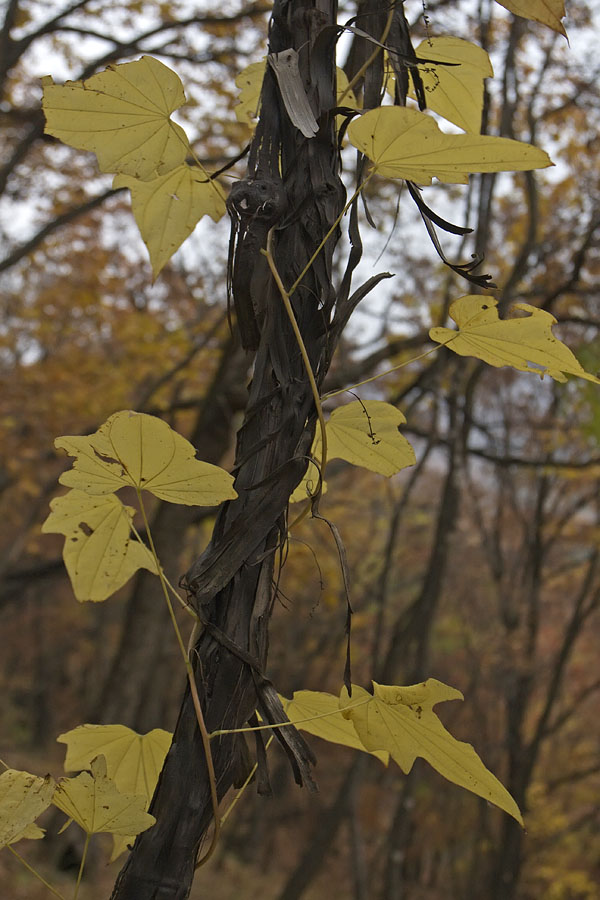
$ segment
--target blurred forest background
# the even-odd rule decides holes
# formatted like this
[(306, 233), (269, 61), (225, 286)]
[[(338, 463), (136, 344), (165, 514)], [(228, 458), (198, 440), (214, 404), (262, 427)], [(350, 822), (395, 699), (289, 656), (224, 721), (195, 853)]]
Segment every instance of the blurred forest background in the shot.
[[(597, 651), (600, 634), (600, 394), (595, 386), (576, 379), (564, 385), (454, 356), (443, 350), (360, 389), (360, 396), (385, 399), (403, 410), (418, 464), (390, 480), (339, 463), (331, 464), (323, 510), (341, 528), (352, 574), (354, 681), (408, 684), (431, 675), (464, 691), (466, 701), (439, 709), (452, 733), (470, 742), (512, 793), (525, 815), (526, 832), (498, 809), (446, 782), (419, 760), (409, 778), (359, 754), (312, 739), (320, 791), (316, 798), (297, 788), (278, 749), (272, 755), (274, 798), (263, 799), (250, 787), (227, 822), (215, 859), (198, 874), (192, 897), (288, 900), (340, 897), (358, 900), (589, 900), (600, 897), (600, 670)], [(231, 338), (226, 311), (227, 223), (202, 225), (153, 286), (147, 257), (123, 191), (113, 191), (92, 157), (43, 135), (40, 76), (77, 79), (147, 52), (177, 70), (190, 101), (179, 113), (200, 158), (216, 170), (248, 143), (250, 128), (236, 119), (236, 74), (264, 53), (268, 4), (235, 0), (219, 3), (88, 0), (5, 0), (0, 23), (0, 507), (0, 756), (11, 766), (61, 775), (63, 754), (56, 735), (83, 722), (123, 723), (137, 730), (172, 729), (185, 679), (157, 583), (144, 569), (108, 603), (77, 605), (62, 565), (60, 538), (39, 533), (67, 458), (52, 447), (55, 436), (93, 432), (115, 410), (131, 408), (161, 416), (198, 446), (200, 458), (227, 466), (249, 379), (249, 360)], [(442, 237), (452, 261), (483, 252), (504, 312), (516, 300), (540, 306), (561, 320), (555, 329), (592, 373), (600, 369), (600, 174), (600, 65), (592, 36), (597, 0), (568, 3), (571, 50), (562, 36), (508, 14), (490, 0), (431, 0), (426, 7), (430, 33), (473, 39), (490, 52), (496, 75), (487, 85), (483, 131), (539, 144), (557, 164), (542, 173), (472, 176), (469, 187), (434, 187), (425, 192), (426, 203), (474, 232), (467, 238)], [(358, 313), (333, 364), (328, 389), (351, 385), (429, 349), (428, 328), (446, 322), (448, 303), (472, 289), (435, 256), (409, 197), (385, 180), (370, 184), (368, 202), (376, 227), (367, 234), (368, 270), (396, 273)], [(307, 520), (293, 532), (272, 628), (269, 676), (286, 697), (299, 688), (339, 691), (343, 669), (345, 604), (335, 546), (321, 524)], [(157, 503), (152, 511), (155, 542), (170, 579), (175, 583), (208, 540), (213, 512)], [(50, 841), (25, 843), (23, 853), (60, 884), (71, 884), (78, 846)], [(47, 893), (7, 852), (0, 854), (0, 895), (11, 900), (41, 900)], [(81, 897), (106, 899), (123, 859), (108, 867), (101, 838)], [(405, 3), (417, 42), (426, 36), (422, 3)], [(351, 41), (343, 40), (338, 64), (352, 68)], [(356, 14), (355, 5), (342, 3), (341, 22)]]

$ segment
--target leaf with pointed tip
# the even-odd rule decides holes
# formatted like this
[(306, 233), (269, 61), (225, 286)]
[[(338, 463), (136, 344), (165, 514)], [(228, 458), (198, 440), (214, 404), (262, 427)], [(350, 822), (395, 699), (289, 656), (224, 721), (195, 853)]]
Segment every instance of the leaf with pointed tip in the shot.
[(0, 848), (25, 838), (34, 839), (43, 836), (43, 831), (32, 823), (50, 806), (56, 785), (54, 779), (49, 775), (44, 778), (36, 776), (24, 771), (8, 769), (0, 775)]
[[(326, 424), (327, 434), (327, 459), (340, 458), (352, 464), (389, 477), (408, 466), (414, 465), (416, 460), (414, 452), (408, 441), (399, 433), (399, 426), (407, 421), (404, 416), (396, 407), (381, 401), (360, 401), (356, 400), (335, 409)], [(321, 446), (320, 431), (318, 431), (313, 448), (313, 455), (320, 460), (322, 451)]]
[(132, 507), (126, 506), (113, 494), (95, 497), (78, 490), (71, 490), (66, 494), (53, 500), (50, 505), (52, 511), (42, 526), (43, 533), (57, 533), (65, 535), (63, 558), (78, 602), (101, 602), (123, 586), (139, 568), (145, 568), (156, 574), (157, 570), (153, 556), (148, 549), (132, 536), (131, 525), (135, 511)]
[(150, 801), (172, 739), (172, 734), (162, 729), (155, 729), (142, 735), (123, 725), (99, 725), (85, 724), (60, 735), (56, 740), (67, 745), (67, 750), (64, 766), (65, 772), (74, 772), (89, 768), (92, 761), (97, 755), (103, 755), (106, 762), (107, 776), (114, 781), (118, 791), (142, 796)]
[(439, 129), (434, 119), (423, 112), (396, 106), (372, 109), (352, 122), (348, 130), (349, 141), (373, 162), (375, 173), (386, 177), (406, 179), (421, 184), (430, 185), (433, 177), (444, 183), (468, 183), (468, 174), (480, 172), (519, 171), (548, 167), (553, 164), (545, 152), (529, 144), (504, 138), (473, 134), (446, 134)]
[(430, 58), (440, 62), (456, 63), (460, 65), (443, 66), (432, 63), (419, 65), (419, 71), (427, 97), (427, 107), (468, 132), (479, 134), (481, 127), (484, 79), (493, 76), (493, 70), (488, 54), (479, 46), (468, 41), (452, 37), (435, 37), (424, 40), (416, 49), (416, 55), (420, 60)]
[(564, 0), (496, 0), (502, 7), (519, 16), (545, 25), (566, 37), (566, 32), (561, 20), (566, 15)]
[(170, 114), (186, 102), (183, 86), (177, 74), (153, 57), (144, 56), (137, 61), (114, 65), (86, 80), (54, 85), (50, 76), (43, 78), (43, 108), (46, 119), (45, 132), (74, 147), (96, 153), (100, 171), (127, 174), (144, 180), (167, 172), (183, 163), (189, 150), (189, 143), (184, 130), (170, 119)]
[(75, 457), (74, 467), (61, 475), (60, 483), (94, 495), (102, 495), (126, 486), (147, 490), (160, 499), (186, 505), (212, 506), (237, 496), (232, 486), (233, 478), (220, 467), (195, 459), (196, 450), (188, 441), (172, 429), (162, 419), (128, 410), (114, 413), (94, 434), (86, 436), (65, 436), (56, 439), (55, 446), (66, 450), (69, 455)]
[(90, 765), (91, 772), (84, 772), (74, 778), (66, 778), (60, 779), (53, 798), (53, 804), (79, 825), (89, 835), (102, 832), (127, 836), (136, 835), (155, 824), (156, 819), (144, 810), (144, 797), (119, 792), (113, 781), (107, 777), (105, 759), (100, 754)]
[(133, 214), (149, 253), (154, 279), (193, 230), (203, 216), (208, 215), (216, 222), (226, 213), (225, 198), (221, 187), (198, 169), (183, 164), (163, 175), (151, 180), (141, 180), (127, 175), (117, 175), (113, 181), (113, 188), (128, 188), (131, 192)]
[(423, 683), (405, 687), (380, 685), (373, 681), (373, 696), (361, 687), (352, 685), (352, 697), (348, 696), (346, 688), (341, 689), (340, 707), (352, 722), (362, 743), (368, 750), (387, 750), (392, 758), (407, 775), (410, 771), (417, 757), (422, 757), (445, 778), (494, 804), (512, 816), (522, 825), (523, 821), (516, 803), (501, 783), (484, 765), (471, 745), (457, 740), (446, 730), (433, 710), (433, 706), (442, 701), (464, 698), (461, 692), (434, 679), (429, 679)]
[(571, 351), (552, 334), (552, 325), (558, 321), (549, 313), (525, 303), (515, 304), (512, 309), (527, 312), (529, 316), (500, 320), (495, 299), (481, 295), (466, 295), (453, 302), (448, 313), (458, 326), (458, 331), (442, 327), (431, 328), (429, 335), (432, 340), (442, 344), (459, 355), (475, 357), (495, 367), (510, 366), (520, 371), (536, 373), (542, 377), (547, 374), (557, 381), (564, 382), (566, 373), (600, 384), (600, 380), (585, 371)]
[[(64, 765), (65, 771), (77, 771), (88, 768), (95, 757), (100, 754), (105, 757), (108, 777), (112, 779), (120, 792), (143, 797), (145, 802), (144, 811), (148, 810), (173, 734), (161, 729), (154, 729), (143, 736), (122, 725), (96, 725), (86, 724), (60, 735), (56, 740), (67, 745), (67, 752)], [(112, 862), (134, 842), (135, 835), (113, 835)]]
[(341, 713), (338, 697), (329, 693), (304, 690), (294, 692), (291, 700), (284, 697), (280, 697), (284, 709), (289, 719), (299, 729), (330, 742), (371, 753), (387, 766), (390, 754), (386, 751), (369, 751), (362, 743), (351, 721)]

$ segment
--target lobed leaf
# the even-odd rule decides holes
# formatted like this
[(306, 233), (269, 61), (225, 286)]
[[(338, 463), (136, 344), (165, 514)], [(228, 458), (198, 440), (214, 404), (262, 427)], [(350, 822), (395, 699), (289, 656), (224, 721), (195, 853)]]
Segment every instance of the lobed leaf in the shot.
[(434, 176), (442, 182), (468, 184), (468, 174), (478, 172), (518, 171), (547, 167), (553, 164), (545, 152), (529, 144), (504, 138), (472, 134), (446, 134), (441, 131), (432, 117), (417, 110), (394, 106), (372, 109), (352, 122), (347, 132), (351, 143), (374, 163), (374, 169), (379, 175), (408, 180), (429, 186)]
[(561, 20), (566, 15), (564, 0), (496, 0), (502, 7), (519, 16), (546, 25), (566, 37), (566, 32)]
[(43, 108), (46, 119), (45, 132), (74, 147), (96, 153), (101, 171), (126, 174), (141, 179), (152, 178), (170, 171), (183, 163), (189, 150), (189, 143), (184, 130), (170, 119), (170, 114), (187, 102), (180, 78), (165, 65), (149, 56), (143, 56), (139, 61), (113, 65), (84, 81), (67, 82), (63, 85), (54, 85), (50, 76), (43, 78)]
[(387, 766), (389, 759), (389, 752), (377, 750), (373, 751), (367, 749), (361, 741), (352, 723), (341, 711), (338, 697), (328, 693), (302, 690), (294, 692), (291, 700), (280, 697), (285, 711), (290, 721), (295, 724), (297, 728), (327, 741), (371, 753)]
[(352, 686), (352, 698), (343, 687), (339, 704), (353, 724), (361, 741), (369, 751), (386, 750), (407, 775), (417, 757), (422, 757), (446, 779), (484, 798), (512, 816), (522, 825), (523, 821), (515, 801), (497, 778), (485, 767), (472, 745), (456, 740), (444, 727), (432, 707), (443, 700), (463, 699), (461, 692), (434, 679), (429, 679), (423, 683), (406, 687), (380, 685), (373, 681), (373, 696), (361, 687)]
[(0, 775), (0, 848), (26, 838), (31, 839), (43, 837), (44, 833), (34, 822), (51, 804), (56, 785), (54, 779), (49, 775), (42, 778), (23, 771), (8, 769)]
[[(105, 758), (107, 774), (120, 792), (143, 797), (146, 811), (151, 800), (172, 739), (172, 734), (161, 729), (154, 729), (146, 734), (141, 735), (123, 725), (97, 725), (85, 724), (58, 736), (57, 741), (67, 745), (67, 752), (64, 765), (65, 771), (77, 771), (88, 768), (95, 757), (101, 754)], [(135, 838), (134, 834), (128, 835), (114, 834), (111, 862), (125, 851)]]
[(91, 772), (84, 772), (74, 778), (64, 778), (60, 780), (54, 795), (53, 803), (89, 835), (102, 832), (126, 836), (136, 835), (152, 826), (156, 822), (155, 818), (144, 810), (144, 797), (119, 792), (113, 781), (106, 776), (106, 760), (100, 755), (90, 764)]
[(154, 279), (192, 231), (203, 216), (208, 215), (216, 222), (224, 215), (226, 210), (224, 193), (217, 182), (209, 179), (205, 173), (184, 163), (163, 175), (151, 180), (143, 180), (125, 175), (117, 175), (112, 183), (114, 188), (127, 187), (131, 192), (133, 213), (141, 235), (149, 252)]
[(441, 62), (458, 63), (458, 65), (446, 66), (431, 63), (419, 66), (419, 71), (427, 97), (427, 107), (452, 122), (465, 131), (478, 134), (481, 130), (484, 79), (493, 76), (493, 70), (488, 54), (479, 46), (468, 41), (452, 37), (434, 37), (424, 40), (416, 49), (416, 54), (419, 59), (430, 57)]
[(520, 371), (536, 373), (542, 377), (547, 374), (559, 382), (566, 381), (565, 374), (571, 374), (599, 384), (600, 380), (585, 371), (569, 348), (552, 335), (552, 325), (558, 321), (549, 313), (525, 303), (514, 304), (513, 309), (528, 312), (528, 316), (503, 320), (499, 319), (496, 299), (480, 295), (466, 295), (453, 302), (448, 313), (458, 326), (458, 331), (443, 327), (432, 328), (429, 333), (432, 340), (442, 344), (461, 356), (475, 357), (495, 367), (510, 366)]
[(145, 414), (124, 410), (114, 414), (93, 434), (86, 436), (65, 436), (56, 439), (55, 446), (62, 449), (75, 458), (72, 469), (62, 474), (59, 481), (63, 484), (93, 495), (102, 495), (126, 486), (147, 490), (158, 498), (174, 503), (211, 506), (236, 497), (232, 476), (219, 467), (196, 459), (193, 445), (172, 429), (164, 420)]
[(154, 558), (147, 548), (131, 535), (131, 525), (135, 511), (132, 507), (126, 506), (113, 494), (95, 497), (79, 490), (71, 490), (66, 494), (53, 500), (50, 505), (52, 511), (42, 526), (43, 533), (57, 533), (65, 535), (63, 557), (77, 600), (81, 602), (101, 602), (125, 584), (140, 567), (157, 574)]
[[(407, 421), (404, 416), (396, 407), (381, 401), (369, 401), (363, 402), (357, 400), (335, 409), (326, 424), (328, 449), (327, 454), (329, 459), (340, 458), (369, 470), (389, 477), (408, 466), (414, 465), (416, 458), (411, 445), (399, 432), (399, 426)], [(320, 435), (318, 431), (313, 448), (315, 458), (321, 459), (321, 442)]]

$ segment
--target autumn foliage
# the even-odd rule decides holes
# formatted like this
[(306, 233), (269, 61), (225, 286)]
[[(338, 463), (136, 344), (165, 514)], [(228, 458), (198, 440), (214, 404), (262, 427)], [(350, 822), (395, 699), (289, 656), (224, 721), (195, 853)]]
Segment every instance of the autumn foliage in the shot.
[[(0, 556), (5, 634), (0, 792), (0, 878), (14, 897), (134, 898), (164, 889), (173, 900), (197, 896), (252, 896), (282, 900), (328, 896), (333, 875), (345, 897), (587, 900), (597, 890), (597, 657), (599, 582), (598, 436), (600, 427), (597, 278), (600, 195), (591, 127), (599, 118), (593, 77), (568, 56), (562, 2), (488, 4), (487, 12), (454, 2), (460, 36), (447, 33), (453, 14), (424, 5), (411, 25), (402, 5), (319, 11), (303, 0), (304, 24), (277, 0), (265, 52), (266, 13), (260, 4), (191, 16), (184, 1), (156, 5), (146, 23), (137, 3), (121, 4), (117, 29), (138, 37), (114, 40), (107, 54), (80, 56), (71, 32), (95, 36), (111, 14), (82, 2), (48, 20), (41, 4), (11, 1), (4, 18), (1, 116), (8, 141), (0, 172), (0, 222), (25, 203), (25, 229), (5, 230), (0, 358), (3, 373)], [(63, 65), (51, 76), (36, 70), (27, 50), (46, 41)], [(584, 2), (572, 4), (572, 40), (585, 46), (591, 13)], [(334, 20), (346, 29), (349, 51), (335, 56)], [(55, 861), (68, 859), (72, 874), (56, 874)], [(99, 868), (99, 851), (115, 866)]]

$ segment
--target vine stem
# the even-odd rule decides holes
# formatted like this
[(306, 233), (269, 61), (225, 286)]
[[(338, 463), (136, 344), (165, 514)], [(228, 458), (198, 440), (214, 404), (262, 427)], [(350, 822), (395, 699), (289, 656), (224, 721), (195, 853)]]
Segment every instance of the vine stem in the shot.
[[(254, 775), (258, 768), (258, 763), (255, 763), (251, 769), (246, 779), (237, 792), (231, 803), (225, 811), (221, 818), (221, 827), (223, 827), (231, 813), (250, 783)], [(265, 751), (267, 750), (274, 739), (273, 734), (268, 740), (265, 746)]]
[(313, 505), (321, 496), (325, 468), (327, 460), (327, 438), (325, 422), (319, 392), (304, 341), (298, 325), (290, 299), (290, 295), (286, 290), (275, 264), (272, 252), (272, 230), (268, 236), (266, 250), (260, 250), (265, 256), (272, 274), (280, 293), (298, 345), (306, 370), (314, 400), (318, 418), (321, 435), (322, 452), (318, 486), (312, 500)]
[(86, 832), (86, 838), (83, 850), (81, 861), (79, 868), (78, 875), (73, 896), (73, 900), (77, 900), (79, 894), (79, 890), (81, 883), (83, 873), (88, 851), (91, 838), (91, 834)]
[(356, 388), (372, 382), (426, 357), (438, 351), (444, 344), (437, 344), (428, 350), (397, 365), (353, 385), (325, 394), (321, 399), (323, 402), (348, 391), (352, 391)]
[(47, 881), (43, 877), (40, 873), (39, 873), (8, 843), (7, 848), (21, 863), (25, 868), (41, 882), (42, 882), (49, 891), (60, 900), (65, 900), (65, 897)]
[(205, 757), (209, 782), (214, 824), (211, 842), (205, 854), (196, 863), (196, 868), (207, 862), (214, 852), (219, 838), (220, 830), (220, 823), (219, 806), (214, 765), (209, 738), (197, 689), (193, 668), (178, 625), (171, 600), (169, 596), (168, 584), (159, 561), (143, 501), (141, 489), (136, 488), (140, 509), (148, 537), (151, 552), (154, 558), (166, 603), (186, 670), (196, 717), (201, 736)]
[[(369, 67), (381, 52), (384, 48), (377, 46), (371, 55), (357, 72), (354, 76), (338, 99), (338, 107), (344, 98), (364, 74)], [(390, 11), (383, 31), (380, 39), (380, 43), (384, 43), (389, 33), (393, 20), (394, 6)]]
[(206, 177), (207, 181), (212, 183), (215, 187), (221, 198), (225, 202), (226, 198), (222, 188), (218, 181), (216, 181), (206, 169), (198, 157), (186, 136), (185, 142), (178, 130), (172, 126), (175, 124), (171, 122), (172, 131), (178, 139), (185, 147), (187, 152), (191, 156), (195, 163)]
[[(197, 621), (200, 621), (197, 615), (190, 605), (186, 602), (162, 572), (164, 581), (184, 610)], [(143, 541), (139, 533), (131, 521), (130, 527), (139, 543), (146, 549), (148, 549), (146, 545)], [(155, 557), (155, 562), (160, 572), (160, 563), (157, 561), (159, 557)]]
[[(317, 719), (330, 717), (343, 711), (341, 709), (337, 709), (298, 720), (284, 722), (277, 724), (271, 724), (259, 726), (249, 726), (239, 729), (223, 730), (219, 730), (209, 733), (211, 739), (217, 736), (266, 730), (271, 730), (275, 728), (280, 728), (300, 725)], [(344, 707), (344, 711), (354, 709), (371, 702), (373, 698), (370, 696), (368, 698)]]
[(291, 297), (323, 248), (330, 237), (341, 221), (343, 217), (359, 195), (374, 175), (376, 170), (374, 168), (361, 184), (357, 187), (349, 201), (345, 205), (340, 213), (328, 231), (287, 293), (288, 298)]

